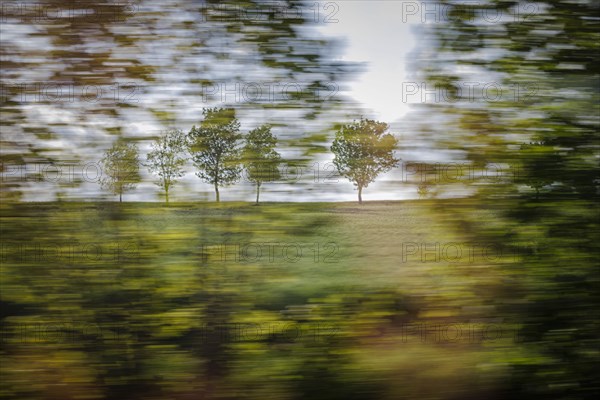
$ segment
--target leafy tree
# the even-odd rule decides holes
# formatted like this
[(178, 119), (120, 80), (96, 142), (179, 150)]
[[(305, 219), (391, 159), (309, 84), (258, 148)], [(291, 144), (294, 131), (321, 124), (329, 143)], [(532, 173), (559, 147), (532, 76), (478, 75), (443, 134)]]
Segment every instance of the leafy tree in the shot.
[(136, 144), (127, 142), (119, 138), (105, 154), (101, 162), (103, 169), (103, 176), (101, 180), (101, 186), (105, 189), (109, 190), (111, 193), (119, 195), (119, 201), (122, 202), (122, 196), (124, 192), (134, 188), (141, 181), (141, 177), (139, 173), (139, 152)]
[(237, 142), (243, 137), (239, 132), (240, 125), (237, 119), (233, 108), (209, 108), (203, 110), (204, 119), (197, 129), (194, 125), (189, 133), (190, 142), (189, 147), (193, 162), (197, 169), (196, 175), (206, 182), (214, 185), (216, 196), (216, 201), (220, 202), (219, 186), (231, 184), (238, 180), (241, 171), (240, 164), (240, 150)]
[(247, 176), (250, 181), (256, 184), (256, 203), (259, 204), (259, 198), (260, 188), (263, 182), (273, 181), (280, 178), (278, 167), (281, 159), (280, 155), (275, 149), (277, 142), (277, 138), (272, 135), (270, 126), (264, 125), (249, 132), (245, 139), (245, 146), (243, 150), (243, 158), (244, 166), (248, 174)]
[(392, 134), (386, 133), (390, 127), (385, 123), (363, 118), (359, 121), (344, 125), (338, 131), (331, 147), (335, 157), (333, 162), (340, 174), (348, 178), (358, 189), (358, 195), (359, 203), (362, 203), (362, 189), (367, 187), (381, 173), (387, 172), (397, 164), (399, 160), (395, 158), (393, 152), (397, 145), (398, 141)]
[(178, 181), (176, 180), (184, 175), (183, 167), (186, 161), (185, 153), (187, 149), (187, 139), (185, 133), (178, 129), (171, 129), (166, 131), (152, 143), (152, 149), (147, 156), (147, 166), (150, 171), (156, 174), (161, 178), (155, 183), (165, 191), (166, 202), (168, 205), (169, 199), (169, 189)]

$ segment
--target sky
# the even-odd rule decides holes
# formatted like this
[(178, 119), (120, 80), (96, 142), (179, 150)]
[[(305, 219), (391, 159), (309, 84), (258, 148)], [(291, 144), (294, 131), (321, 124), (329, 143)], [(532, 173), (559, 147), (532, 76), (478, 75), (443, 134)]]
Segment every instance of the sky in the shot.
[(402, 102), (402, 83), (408, 81), (406, 61), (410, 51), (414, 49), (417, 39), (411, 30), (415, 18), (403, 18), (403, 12), (407, 15), (405, 2), (397, 0), (380, 1), (364, 0), (340, 0), (335, 2), (337, 9), (331, 5), (327, 10), (323, 9), (327, 3), (323, 2), (321, 7), (324, 14), (338, 21), (328, 23), (323, 20), (321, 31), (325, 34), (344, 38), (347, 44), (342, 60), (367, 63), (365, 72), (350, 84), (350, 95), (367, 109), (374, 111), (373, 117), (388, 122), (398, 120), (408, 112), (408, 104)]

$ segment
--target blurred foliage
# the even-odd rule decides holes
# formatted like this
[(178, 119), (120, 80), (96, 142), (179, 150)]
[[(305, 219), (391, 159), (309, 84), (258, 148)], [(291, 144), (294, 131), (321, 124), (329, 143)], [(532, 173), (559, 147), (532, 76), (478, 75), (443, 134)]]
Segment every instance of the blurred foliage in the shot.
[[(554, 0), (530, 2), (495, 0), (483, 2), (442, 1), (432, 2), (446, 11), (448, 18), (425, 29), (431, 45), (423, 74), (430, 83), (450, 92), (449, 101), (424, 106), (420, 112), (445, 116), (438, 135), (440, 146), (460, 151), (465, 160), (483, 170), (491, 164), (507, 166), (505, 177), (493, 183), (476, 180), (472, 185), (477, 191), (475, 207), (493, 211), (484, 219), (470, 207), (449, 209), (460, 214), (456, 225), (475, 240), (483, 238), (501, 243), (536, 243), (539, 249), (519, 262), (505, 265), (512, 275), (498, 301), (505, 301), (501, 312), (524, 325), (524, 339), (529, 357), (508, 361), (512, 372), (506, 388), (506, 397), (517, 399), (543, 398), (548, 399), (593, 398), (600, 392), (599, 349), (598, 245), (600, 237), (598, 205), (600, 146), (598, 131), (600, 127), (600, 34), (599, 3), (592, 0), (572, 1)], [(474, 99), (464, 88), (464, 82), (483, 84), (496, 81), (506, 94), (494, 101), (480, 95)]]
[[(266, 203), (258, 207), (237, 203), (177, 203), (167, 208), (155, 203), (23, 203), (3, 201), (0, 206), (2, 244), (0, 278), (1, 355), (0, 396), (7, 399), (471, 399), (594, 399), (600, 391), (599, 358), (598, 223), (599, 34), (598, 3), (590, 0), (507, 1), (468, 2), (439, 0), (450, 19), (423, 25), (428, 52), (419, 71), (432, 84), (446, 91), (448, 102), (436, 102), (414, 112), (439, 149), (448, 150), (479, 171), (498, 164), (507, 174), (496, 180), (473, 179), (471, 198), (352, 204), (312, 203)], [(36, 19), (29, 11), (3, 22), (2, 162), (78, 161), (84, 151), (95, 155), (111, 141), (126, 147), (155, 135), (136, 125), (143, 110), (164, 124), (172, 124), (216, 82), (243, 76), (278, 83), (296, 81), (313, 90), (327, 91), (349, 73), (348, 65), (330, 59), (335, 44), (316, 35), (309, 14), (276, 11), (272, 1), (178, 1), (161, 3), (145, 0), (115, 6), (83, 0), (72, 17)], [(231, 138), (239, 139), (236, 112), (291, 113), (273, 126), (294, 125), (288, 145), (301, 153), (289, 166), (327, 151), (328, 130), (302, 131), (340, 103), (336, 98), (316, 99), (301, 90), (279, 104), (249, 101), (214, 117), (230, 123)], [(116, 101), (110, 96), (88, 104), (34, 100), (42, 89), (30, 85), (23, 98), (20, 81), (69, 82), (78, 86), (103, 85), (126, 99), (140, 89), (148, 95), (139, 102)], [(463, 83), (497, 81), (512, 95), (473, 101)], [(2, 182), (2, 199), (20, 200), (21, 182)], [(54, 10), (74, 11), (72, 1), (40, 1)], [(193, 132), (200, 134), (217, 130), (207, 119)], [(386, 124), (373, 124), (376, 135), (385, 137)], [(281, 1), (288, 11), (307, 2)], [(505, 18), (489, 18), (499, 11)], [(437, 187), (422, 191), (435, 195)]]
[[(130, 140), (150, 140), (165, 127), (179, 127), (186, 130), (200, 117), (200, 109), (217, 105), (247, 110), (246, 116), (251, 122), (255, 115), (268, 112), (272, 123), (290, 128), (285, 133), (292, 147), (298, 137), (319, 132), (333, 120), (335, 114), (346, 102), (342, 96), (334, 96), (355, 69), (350, 63), (336, 60), (341, 43), (318, 35), (319, 20), (314, 19), (313, 2), (286, 0), (169, 1), (139, 0), (123, 2), (42, 0), (31, 3), (15, 1), (2, 2), (2, 63), (0, 81), (0, 108), (2, 119), (0, 162), (7, 165), (77, 161), (96, 161), (97, 152), (107, 150), (115, 134)], [(17, 199), (30, 188), (21, 181), (2, 182), (0, 194), (6, 199)], [(251, 90), (260, 87), (261, 95), (256, 97)]]
[[(7, 399), (87, 398), (126, 399), (415, 399), (494, 398), (507, 374), (499, 359), (526, 357), (515, 338), (516, 327), (499, 318), (489, 297), (505, 278), (501, 260), (491, 264), (477, 252), (475, 258), (464, 257), (459, 263), (440, 259), (423, 262), (420, 256), (403, 257), (406, 243), (465, 243), (462, 236), (450, 232), (446, 213), (438, 213), (425, 201), (401, 203), (366, 203), (358, 209), (355, 204), (308, 203), (262, 204), (259, 208), (245, 203), (171, 204), (168, 208), (156, 203), (36, 203), (2, 205), (1, 342), (0, 396)], [(270, 244), (275, 251), (263, 250), (262, 255), (237, 253), (235, 244)], [(452, 325), (448, 333), (439, 327)]]

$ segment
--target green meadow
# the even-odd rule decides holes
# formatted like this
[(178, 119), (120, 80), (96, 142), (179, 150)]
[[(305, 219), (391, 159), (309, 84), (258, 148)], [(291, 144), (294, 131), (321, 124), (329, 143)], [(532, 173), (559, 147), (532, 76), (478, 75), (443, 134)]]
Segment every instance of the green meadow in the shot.
[(491, 398), (506, 377), (508, 364), (537, 357), (520, 347), (518, 322), (497, 308), (499, 293), (510, 278), (506, 264), (518, 264), (520, 255), (470, 234), (464, 218), (491, 220), (492, 211), (477, 211), (468, 199), (423, 201), (351, 203), (174, 203), (169, 207), (156, 203), (25, 203), (2, 206), (2, 302), (5, 315), (2, 331), (2, 397), (45, 398), (55, 392), (64, 398), (125, 398), (134, 391), (139, 398), (308, 399)]

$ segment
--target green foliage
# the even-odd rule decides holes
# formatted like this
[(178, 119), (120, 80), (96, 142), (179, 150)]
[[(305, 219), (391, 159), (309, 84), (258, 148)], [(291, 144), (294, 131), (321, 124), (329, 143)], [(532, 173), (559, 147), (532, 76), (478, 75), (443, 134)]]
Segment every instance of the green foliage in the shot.
[[(444, 400), (462, 399), (466, 392), (478, 399), (494, 398), (494, 388), (503, 381), (502, 368), (491, 364), (497, 355), (515, 357), (523, 355), (504, 333), (500, 339), (483, 341), (465, 330), (456, 342), (436, 337), (436, 324), (459, 323), (491, 317), (489, 304), (476, 293), (502, 278), (501, 271), (478, 260), (473, 264), (443, 262), (423, 263), (418, 255), (402, 263), (402, 244), (422, 240), (430, 243), (461, 242), (461, 235), (447, 231), (445, 219), (456, 213), (433, 213), (426, 201), (369, 203), (362, 207), (337, 203), (278, 203), (254, 207), (246, 203), (177, 203), (168, 208), (156, 203), (125, 203), (119, 206), (101, 202), (0, 204), (2, 237), (0, 278), (1, 340), (0, 397), (13, 400), (74, 399), (79, 398), (149, 400), (185, 398), (262, 400), (267, 398), (378, 399), (434, 398)], [(244, 260), (236, 260), (235, 244), (253, 244)], [(404, 324), (427, 324), (431, 329), (425, 341), (420, 330), (405, 329)], [(262, 245), (262, 256), (255, 257), (255, 245)], [(231, 245), (225, 256), (222, 251), (224, 242)], [(444, 202), (443, 210), (458, 201)], [(432, 374), (440, 385), (431, 385)], [(303, 249), (297, 258), (296, 244)]]
[(281, 160), (281, 156), (275, 149), (277, 143), (277, 139), (271, 132), (271, 127), (267, 125), (263, 125), (249, 132), (245, 139), (245, 145), (243, 149), (243, 163), (246, 170), (248, 180), (256, 184), (257, 192), (257, 202), (258, 204), (260, 187), (265, 182), (270, 182), (279, 179), (280, 175), (278, 167)]
[(176, 183), (178, 178), (182, 177), (184, 173), (183, 167), (186, 161), (185, 153), (187, 150), (187, 137), (180, 129), (171, 129), (162, 133), (162, 135), (153, 142), (152, 149), (147, 156), (147, 166), (150, 172), (157, 174), (159, 178), (156, 184), (165, 191), (166, 200), (167, 204), (169, 200), (169, 189)]
[(386, 172), (398, 164), (399, 160), (394, 157), (394, 151), (399, 141), (391, 134), (387, 133), (389, 126), (385, 123), (363, 118), (359, 121), (344, 125), (338, 131), (331, 147), (335, 157), (333, 162), (340, 174), (348, 178), (359, 189), (359, 202), (362, 202), (361, 193), (363, 188), (367, 188), (370, 183), (374, 181), (379, 174)]
[(235, 115), (235, 108), (208, 108), (203, 110), (204, 119), (197, 129), (194, 125), (189, 133), (189, 148), (193, 162), (197, 169), (196, 175), (206, 182), (214, 185), (217, 201), (220, 200), (218, 188), (224, 185), (232, 184), (238, 180), (241, 172), (240, 163), (241, 152), (238, 146), (239, 141), (242, 137), (239, 131), (240, 124)]
[[(598, 389), (598, 316), (594, 314), (600, 306), (597, 290), (597, 260), (600, 229), (597, 201), (600, 190), (598, 183), (600, 154), (598, 144), (600, 87), (597, 83), (600, 76), (600, 24), (597, 1), (546, 0), (531, 3), (497, 0), (463, 5), (450, 1), (439, 1), (437, 5), (453, 17), (433, 26), (429, 36), (436, 47), (435, 52), (445, 57), (427, 61), (427, 80), (432, 83), (444, 82), (445, 88), (457, 88), (461, 82), (489, 82), (498, 76), (505, 95), (498, 101), (471, 100), (456, 90), (451, 102), (436, 104), (424, 112), (430, 113), (434, 110), (449, 117), (440, 135), (444, 144), (463, 153), (466, 159), (480, 166), (491, 163), (508, 166), (517, 173), (494, 184), (476, 185), (479, 208), (494, 209), (494, 215), (483, 223), (466, 214), (460, 226), (470, 225), (476, 238), (486, 238), (494, 242), (536, 243), (540, 250), (526, 255), (518, 263), (507, 263), (506, 269), (512, 276), (508, 285), (496, 301), (505, 303), (501, 311), (524, 325), (523, 337), (529, 357), (510, 361), (512, 376), (507, 388), (507, 398), (591, 398)], [(503, 14), (504, 18), (493, 19), (489, 11)]]
[(139, 173), (139, 159), (138, 161), (139, 152), (136, 144), (120, 139), (119, 138), (105, 154), (101, 162), (103, 169), (101, 183), (102, 187), (114, 194), (118, 194), (121, 202), (122, 196), (126, 191), (134, 189), (137, 184), (141, 181), (141, 177)]
[[(539, 142), (523, 143), (519, 150), (520, 162), (520, 171), (526, 171), (526, 174), (519, 174), (515, 177), (517, 183), (523, 184), (535, 190), (535, 199), (539, 200), (540, 191), (550, 187), (551, 184), (555, 182), (556, 172), (565, 166), (555, 157), (556, 153), (554, 148)], [(532, 174), (533, 170), (537, 172)]]

